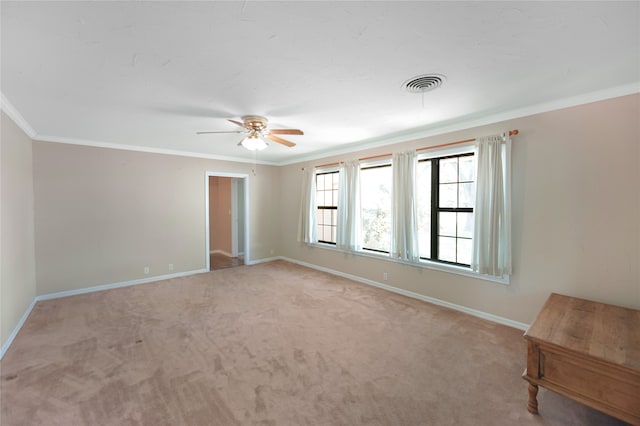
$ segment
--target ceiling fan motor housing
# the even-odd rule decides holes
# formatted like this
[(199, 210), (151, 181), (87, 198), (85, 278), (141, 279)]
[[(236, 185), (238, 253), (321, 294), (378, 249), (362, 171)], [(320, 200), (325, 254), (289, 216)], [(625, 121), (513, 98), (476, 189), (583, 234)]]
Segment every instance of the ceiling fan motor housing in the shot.
[(257, 116), (244, 116), (242, 117), (245, 128), (251, 130), (260, 132), (267, 128), (268, 121), (265, 117)]

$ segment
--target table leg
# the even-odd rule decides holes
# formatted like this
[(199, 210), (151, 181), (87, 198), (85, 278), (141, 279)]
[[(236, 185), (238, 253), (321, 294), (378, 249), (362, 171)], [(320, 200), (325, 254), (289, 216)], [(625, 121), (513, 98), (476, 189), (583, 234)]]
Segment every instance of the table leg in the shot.
[(528, 386), (529, 399), (528, 400), (528, 411), (533, 414), (538, 414), (538, 406), (537, 397), (538, 389), (538, 385), (536, 385), (529, 383)]

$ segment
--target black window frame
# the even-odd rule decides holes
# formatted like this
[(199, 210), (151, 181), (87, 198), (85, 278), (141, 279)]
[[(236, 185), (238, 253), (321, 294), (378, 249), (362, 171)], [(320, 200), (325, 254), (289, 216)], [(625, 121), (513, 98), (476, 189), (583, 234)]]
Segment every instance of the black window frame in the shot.
[[(421, 162), (431, 161), (431, 209), (430, 213), (431, 217), (430, 238), (430, 258), (420, 257), (421, 260), (426, 260), (446, 264), (470, 268), (470, 264), (467, 264), (439, 259), (439, 246), (438, 242), (439, 232), (439, 220), (440, 212), (467, 213), (474, 213), (474, 207), (440, 207), (440, 161), (445, 159), (466, 157), (475, 155), (473, 151), (459, 154), (428, 158), (417, 160)], [(467, 238), (455, 236), (456, 240), (461, 239), (467, 239)], [(458, 185), (469, 181), (457, 181)]]
[[(316, 203), (316, 215), (319, 211), (330, 210), (336, 210), (336, 223), (328, 225), (329, 226), (336, 228), (336, 240), (337, 240), (337, 211), (338, 207), (336, 201), (336, 205), (320, 205)], [(327, 170), (323, 171), (317, 171), (315, 175), (316, 181), (316, 195), (318, 191), (317, 186), (317, 180), (319, 175), (337, 174), (339, 177), (339, 170)], [(329, 241), (323, 240), (318, 237), (317, 242), (320, 243), (333, 245), (337, 245), (337, 241)], [(320, 225), (327, 226), (326, 224), (317, 223), (316, 226), (319, 227)], [(331, 187), (330, 191), (339, 191), (339, 188), (335, 190)], [(325, 188), (323, 191), (327, 191)]]

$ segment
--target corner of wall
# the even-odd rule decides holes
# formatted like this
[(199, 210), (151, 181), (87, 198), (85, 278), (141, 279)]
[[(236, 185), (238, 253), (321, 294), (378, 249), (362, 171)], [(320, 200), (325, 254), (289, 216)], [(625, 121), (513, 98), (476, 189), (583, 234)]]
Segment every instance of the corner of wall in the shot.
[(1, 357), (17, 334), (22, 324), (33, 306), (36, 295), (35, 257), (34, 200), (33, 173), (33, 141), (6, 112), (3, 97), (3, 108), (0, 120), (0, 164), (0, 282), (0, 333)]

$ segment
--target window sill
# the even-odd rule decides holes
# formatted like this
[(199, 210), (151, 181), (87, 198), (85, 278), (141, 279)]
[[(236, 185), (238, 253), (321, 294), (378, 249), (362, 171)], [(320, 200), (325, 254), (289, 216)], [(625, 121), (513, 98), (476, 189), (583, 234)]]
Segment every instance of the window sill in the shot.
[(366, 251), (353, 251), (340, 249), (333, 245), (321, 243), (309, 243), (308, 245), (315, 248), (319, 248), (338, 252), (351, 254), (366, 257), (417, 267), (455, 274), (505, 285), (510, 285), (510, 276), (496, 277), (475, 273), (468, 268), (459, 266), (424, 260), (420, 260), (419, 263), (415, 263), (392, 258), (387, 254), (378, 253)]

